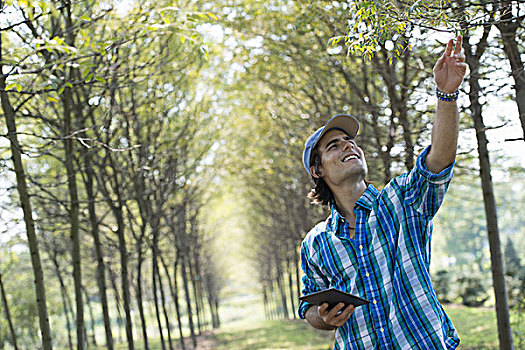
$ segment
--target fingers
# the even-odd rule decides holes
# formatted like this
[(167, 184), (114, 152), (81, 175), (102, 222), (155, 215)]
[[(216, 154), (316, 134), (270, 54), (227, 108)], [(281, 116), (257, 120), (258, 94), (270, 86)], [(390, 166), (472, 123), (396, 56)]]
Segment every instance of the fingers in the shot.
[(461, 62), (465, 62), (465, 56), (462, 50), (463, 37), (459, 34), (454, 45), (454, 39), (450, 39), (447, 44), (445, 51), (441, 57), (437, 61), (435, 65), (433, 70), (436, 71), (441, 69), (445, 67), (450, 58), (453, 58), (455, 62), (455, 65), (462, 69), (464, 68)]
[(327, 310), (328, 306), (329, 305), (325, 303), (320, 306), (318, 310), (319, 315), (323, 320), (327, 324), (332, 326), (339, 327), (343, 325), (350, 317), (353, 313), (355, 309), (354, 305), (349, 305), (345, 308), (345, 303), (340, 303), (335, 306), (331, 309)]
[(328, 309), (329, 306), (328, 303), (323, 303), (319, 308), (318, 310), (319, 316), (323, 318), (324, 319), (329, 319), (334, 317), (345, 305), (344, 303), (339, 303), (335, 306), (329, 310)]
[(328, 310), (327, 310), (329, 305), (327, 304), (329, 303), (324, 303), (320, 305), (318, 309), (318, 313), (320, 317), (324, 317), (328, 314)]
[(445, 56), (449, 57), (451, 56), (454, 45), (454, 43), (453, 39), (450, 39), (447, 44), (445, 52)]
[(458, 35), (455, 46), (454, 50), (454, 54), (459, 54), (461, 52), (463, 39), (461, 35)]

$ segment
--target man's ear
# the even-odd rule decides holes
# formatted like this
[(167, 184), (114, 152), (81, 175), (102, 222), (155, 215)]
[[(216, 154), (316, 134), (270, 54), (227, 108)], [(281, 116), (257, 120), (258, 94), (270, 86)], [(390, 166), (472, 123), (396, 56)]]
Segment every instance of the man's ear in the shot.
[(316, 166), (311, 166), (310, 169), (310, 171), (313, 177), (318, 179), (322, 177), (322, 170), (317, 168)]

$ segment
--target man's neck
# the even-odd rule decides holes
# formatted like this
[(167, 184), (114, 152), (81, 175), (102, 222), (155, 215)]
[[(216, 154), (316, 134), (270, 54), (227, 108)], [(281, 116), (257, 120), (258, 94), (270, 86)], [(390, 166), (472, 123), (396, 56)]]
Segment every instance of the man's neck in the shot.
[(364, 181), (355, 182), (349, 183), (333, 191), (336, 203), (337, 208), (340, 214), (347, 219), (351, 227), (355, 227), (355, 215), (353, 211), (355, 204), (366, 190), (367, 186)]

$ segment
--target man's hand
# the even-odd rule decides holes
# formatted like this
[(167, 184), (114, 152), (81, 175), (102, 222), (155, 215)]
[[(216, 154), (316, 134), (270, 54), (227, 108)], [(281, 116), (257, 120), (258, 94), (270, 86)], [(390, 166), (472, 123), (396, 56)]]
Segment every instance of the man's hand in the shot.
[(352, 304), (345, 308), (345, 303), (340, 303), (333, 307), (332, 309), (328, 310), (328, 304), (324, 303), (318, 307), (318, 312), (319, 316), (323, 321), (326, 324), (333, 327), (339, 327), (343, 325), (350, 317), (356, 308)]
[(444, 53), (438, 60), (433, 69), (435, 82), (439, 91), (446, 93), (453, 93), (458, 89), (466, 73), (467, 66), (465, 62), (465, 56), (462, 52), (462, 42), (463, 38), (460, 34), (457, 38), (455, 45), (451, 38), (448, 42)]

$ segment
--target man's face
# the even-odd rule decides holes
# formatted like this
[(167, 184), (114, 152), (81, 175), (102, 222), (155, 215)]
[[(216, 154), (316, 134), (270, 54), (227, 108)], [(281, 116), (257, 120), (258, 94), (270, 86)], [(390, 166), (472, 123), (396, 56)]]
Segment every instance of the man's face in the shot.
[(334, 129), (329, 131), (322, 137), (317, 146), (321, 156), (321, 164), (320, 169), (321, 174), (317, 174), (324, 179), (328, 185), (339, 185), (348, 181), (362, 181), (366, 178), (367, 172), (367, 166), (363, 151), (357, 145), (353, 139), (341, 130)]

